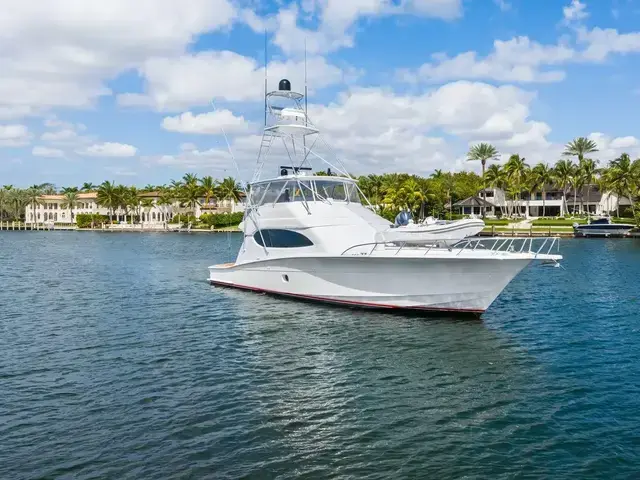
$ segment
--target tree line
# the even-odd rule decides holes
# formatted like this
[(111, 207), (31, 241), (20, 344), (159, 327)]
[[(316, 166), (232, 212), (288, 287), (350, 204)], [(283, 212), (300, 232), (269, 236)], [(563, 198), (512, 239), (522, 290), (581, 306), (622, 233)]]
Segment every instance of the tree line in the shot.
[[(194, 208), (204, 197), (204, 204), (229, 199), (239, 202), (243, 193), (241, 186), (231, 176), (218, 181), (209, 175), (199, 178), (195, 174), (187, 173), (179, 180), (171, 180), (170, 185), (147, 185), (142, 188), (127, 186), (106, 181), (99, 185), (87, 182), (80, 187), (64, 187), (59, 190), (51, 183), (35, 185), (25, 189), (16, 188), (11, 185), (4, 185), (0, 190), (0, 221), (11, 220), (24, 220), (25, 211), (29, 206), (35, 219), (37, 206), (47, 202), (42, 199), (43, 195), (62, 195), (63, 200), (61, 208), (70, 209), (72, 214), (82, 200), (79, 196), (80, 193), (96, 192), (96, 203), (109, 211), (109, 220), (137, 216), (156, 205), (165, 208), (168, 216), (168, 207), (177, 203), (181, 208)], [(158, 195), (157, 201), (142, 194), (154, 192)]]
[[(358, 177), (359, 188), (379, 213), (391, 220), (401, 209), (407, 209), (419, 218), (429, 215), (446, 216), (451, 213), (451, 204), (478, 194), (484, 197), (484, 187), (500, 188), (505, 192), (507, 200), (505, 215), (513, 215), (532, 193), (542, 191), (544, 217), (546, 192), (551, 189), (562, 191), (567, 203), (572, 201), (574, 213), (584, 212), (584, 197), (577, 194), (585, 189), (587, 198), (595, 185), (599, 191), (630, 199), (632, 214), (640, 213), (638, 202), (640, 198), (640, 159), (632, 160), (626, 152), (602, 166), (597, 159), (589, 158), (598, 151), (596, 142), (580, 136), (567, 144), (561, 158), (553, 166), (543, 163), (531, 166), (518, 154), (511, 155), (506, 163), (487, 165), (498, 160), (500, 153), (492, 144), (482, 143), (472, 146), (467, 155), (467, 160), (481, 162), (483, 175), (465, 171), (453, 173), (437, 170), (428, 177), (399, 173), (365, 175)], [(141, 211), (154, 206), (154, 200), (140, 195), (150, 192), (158, 192), (157, 205), (167, 207), (176, 203), (193, 211), (201, 198), (205, 201), (231, 199), (239, 202), (244, 191), (234, 178), (228, 177), (219, 181), (210, 176), (200, 178), (189, 172), (178, 181), (172, 180), (169, 185), (148, 185), (143, 188), (120, 185), (107, 181), (99, 185), (85, 183), (80, 187), (66, 187), (58, 191), (52, 184), (34, 185), (24, 190), (7, 185), (0, 189), (0, 220), (18, 220), (22, 218), (26, 207), (31, 206), (35, 212), (43, 194), (60, 194), (64, 196), (63, 208), (77, 208), (79, 192), (97, 192), (97, 203), (108, 209), (110, 217), (124, 215), (140, 215)], [(617, 216), (622, 212), (617, 204)]]

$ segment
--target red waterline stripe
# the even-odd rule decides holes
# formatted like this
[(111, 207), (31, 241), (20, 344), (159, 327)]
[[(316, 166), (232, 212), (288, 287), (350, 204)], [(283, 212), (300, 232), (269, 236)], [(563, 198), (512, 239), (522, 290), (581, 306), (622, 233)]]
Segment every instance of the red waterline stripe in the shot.
[(385, 309), (408, 310), (418, 310), (438, 312), (468, 313), (479, 314), (483, 314), (485, 310), (469, 309), (441, 308), (416, 306), (414, 307), (404, 307), (395, 305), (374, 303), (337, 299), (299, 294), (275, 291), (219, 281), (209, 280), (210, 285), (233, 288), (250, 291), (258, 293), (264, 293), (283, 296), (323, 302), (364, 307)]

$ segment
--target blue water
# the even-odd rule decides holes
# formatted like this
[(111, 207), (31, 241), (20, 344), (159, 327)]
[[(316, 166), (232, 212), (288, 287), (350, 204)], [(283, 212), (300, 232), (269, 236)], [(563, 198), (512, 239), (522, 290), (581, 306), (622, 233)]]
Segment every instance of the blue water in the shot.
[(566, 240), (561, 245), (565, 268), (527, 267), (480, 320), (435, 316), (427, 319), (314, 305), (210, 287), (206, 281), (208, 264), (231, 260), (240, 240), (235, 235), (177, 234), (111, 234), (84, 232), (0, 232), (0, 479), (45, 478), (541, 478), (639, 478), (640, 467), (640, 240)]

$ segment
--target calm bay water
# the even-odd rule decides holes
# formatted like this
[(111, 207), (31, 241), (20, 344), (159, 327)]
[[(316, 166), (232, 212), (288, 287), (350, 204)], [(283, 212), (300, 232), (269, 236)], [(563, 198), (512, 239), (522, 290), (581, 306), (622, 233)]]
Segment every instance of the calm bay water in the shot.
[(566, 240), (561, 244), (565, 269), (529, 267), (514, 281), (481, 320), (434, 316), (426, 319), (314, 305), (210, 287), (206, 281), (207, 265), (233, 259), (240, 238), (236, 235), (160, 234), (109, 234), (85, 232), (0, 232), (0, 478), (461, 478), (639, 478), (640, 469), (640, 240)]

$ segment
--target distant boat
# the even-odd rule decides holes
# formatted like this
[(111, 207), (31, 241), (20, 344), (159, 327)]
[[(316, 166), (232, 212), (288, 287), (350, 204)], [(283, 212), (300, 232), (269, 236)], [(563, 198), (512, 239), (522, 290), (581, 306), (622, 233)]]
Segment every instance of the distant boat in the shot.
[(629, 233), (635, 226), (631, 224), (613, 223), (609, 217), (605, 217), (592, 220), (590, 220), (588, 224), (573, 223), (574, 235), (577, 237), (623, 237), (628, 235)]

